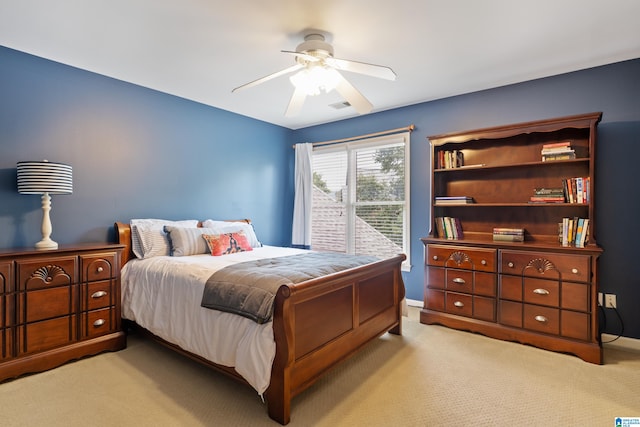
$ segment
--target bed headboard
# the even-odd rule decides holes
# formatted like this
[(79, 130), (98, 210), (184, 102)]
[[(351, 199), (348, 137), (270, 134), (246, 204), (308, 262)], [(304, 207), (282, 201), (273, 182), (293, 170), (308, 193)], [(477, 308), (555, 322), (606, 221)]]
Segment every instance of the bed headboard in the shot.
[[(115, 222), (114, 225), (117, 241), (120, 244), (125, 245), (122, 255), (121, 260), (121, 267), (125, 265), (129, 260), (135, 258), (132, 248), (131, 231), (131, 227), (129, 223)], [(235, 220), (224, 220), (231, 222), (243, 222), (251, 224), (251, 219), (237, 219)], [(202, 222), (199, 222), (198, 226), (201, 227), (202, 226)]]

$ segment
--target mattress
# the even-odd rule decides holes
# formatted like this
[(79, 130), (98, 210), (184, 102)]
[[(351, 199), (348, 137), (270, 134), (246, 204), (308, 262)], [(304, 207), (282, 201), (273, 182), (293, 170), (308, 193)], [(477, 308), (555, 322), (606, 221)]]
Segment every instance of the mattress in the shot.
[(166, 256), (131, 260), (122, 268), (122, 317), (132, 321), (167, 341), (217, 364), (234, 368), (261, 396), (269, 385), (271, 369), (275, 354), (275, 344), (271, 322), (260, 324), (238, 315), (200, 307), (206, 281), (215, 271), (232, 264), (247, 261), (291, 255), (308, 252), (301, 249), (266, 246), (249, 251), (221, 256), (199, 255), (178, 257)]

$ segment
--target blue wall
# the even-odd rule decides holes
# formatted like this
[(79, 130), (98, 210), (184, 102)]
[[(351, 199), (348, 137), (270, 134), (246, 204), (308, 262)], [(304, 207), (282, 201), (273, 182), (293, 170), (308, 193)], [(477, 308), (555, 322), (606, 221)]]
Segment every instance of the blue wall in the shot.
[[(423, 275), (421, 238), (428, 232), (429, 150), (427, 135), (596, 111), (604, 112), (599, 129), (597, 180), (594, 196), (597, 200), (597, 241), (606, 250), (600, 260), (601, 291), (616, 294), (627, 337), (640, 338), (640, 319), (635, 306), (640, 300), (640, 264), (635, 259), (634, 243), (640, 241), (640, 228), (633, 226), (639, 206), (637, 186), (633, 179), (640, 152), (640, 59), (378, 113), (294, 131), (0, 47), (0, 248), (31, 246), (40, 239), (41, 210), (39, 197), (17, 194), (15, 168), (16, 161), (45, 159), (72, 164), (74, 171), (74, 195), (52, 196), (53, 239), (61, 243), (113, 241), (112, 221), (141, 217), (164, 217), (168, 219), (252, 217), (259, 237), (267, 244), (288, 245), (290, 240), (293, 192), (293, 143), (341, 138), (415, 124), (411, 145), (412, 271), (404, 274), (408, 297), (421, 301)], [(620, 330), (618, 320), (610, 309), (602, 313), (606, 332), (614, 334)]]
[(169, 219), (252, 218), (259, 237), (267, 244), (286, 245), (290, 243), (293, 192), (289, 157), (291, 153), (291, 130), (81, 70), (5, 48), (0, 47), (0, 231), (0, 247), (30, 247), (41, 238), (40, 226), (42, 215), (40, 196), (18, 195), (16, 187), (16, 161), (48, 159), (73, 165), (74, 194), (52, 196), (52, 238), (60, 244), (99, 241), (114, 241), (112, 222), (141, 217), (157, 217)]
[[(412, 271), (404, 275), (408, 298), (422, 300), (423, 278), (423, 246), (419, 238), (427, 235), (429, 220), (429, 144), (426, 136), (526, 121), (599, 111), (603, 112), (603, 118), (599, 126), (596, 170), (597, 178), (594, 195), (597, 200), (596, 214), (597, 242), (606, 250), (601, 257), (599, 274), (601, 291), (616, 294), (618, 309), (624, 321), (624, 336), (640, 338), (640, 316), (636, 307), (640, 302), (640, 264), (636, 259), (636, 248), (640, 238), (640, 228), (634, 226), (640, 207), (638, 184), (634, 180), (640, 159), (640, 59), (601, 67), (391, 110), (334, 123), (297, 130), (294, 136), (296, 142), (310, 142), (336, 139), (406, 126), (413, 123), (416, 127), (411, 136), (411, 248)], [(604, 331), (613, 334), (620, 332), (620, 323), (612, 310), (603, 310), (601, 314)]]

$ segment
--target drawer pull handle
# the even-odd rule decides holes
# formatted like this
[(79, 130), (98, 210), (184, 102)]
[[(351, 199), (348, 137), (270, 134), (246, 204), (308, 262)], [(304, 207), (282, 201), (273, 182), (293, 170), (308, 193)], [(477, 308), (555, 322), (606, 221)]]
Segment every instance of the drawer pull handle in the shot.
[(548, 290), (541, 288), (536, 288), (538, 289), (534, 289), (533, 292), (534, 294), (543, 295), (549, 295), (550, 292)]
[(91, 298), (96, 299), (101, 298), (107, 295), (107, 292), (105, 291), (97, 291), (91, 295)]
[(513, 262), (509, 262), (507, 265), (508, 265), (508, 267), (512, 268), (514, 267), (514, 263)]
[(436, 255), (434, 255), (433, 258), (433, 260), (437, 261), (438, 260), (438, 256)]
[(540, 315), (536, 315), (534, 319), (539, 322), (542, 323), (547, 323), (548, 319), (544, 316)]
[(487, 265), (487, 261), (483, 259), (482, 261), (481, 259), (481, 264), (483, 265)]
[(99, 319), (95, 321), (94, 320), (93, 325), (95, 327), (99, 327), (105, 324), (105, 320), (103, 319)]
[(464, 279), (457, 277), (459, 278), (455, 278), (452, 280), (454, 283), (462, 285), (466, 283)]
[(578, 274), (578, 269), (574, 268), (570, 271), (574, 274)]
[(97, 268), (97, 272), (100, 273), (104, 271), (104, 268), (101, 266)]
[(454, 304), (455, 307), (464, 307), (464, 303), (459, 301), (455, 301)]

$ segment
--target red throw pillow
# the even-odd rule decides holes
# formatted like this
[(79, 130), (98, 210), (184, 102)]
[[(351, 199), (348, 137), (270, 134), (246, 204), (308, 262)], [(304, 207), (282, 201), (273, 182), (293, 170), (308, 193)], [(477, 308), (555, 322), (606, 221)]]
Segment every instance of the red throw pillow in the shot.
[(205, 240), (213, 256), (217, 256), (234, 253), (248, 251), (252, 251), (252, 248), (245, 234), (241, 232), (229, 233), (214, 235), (203, 234), (202, 236)]

